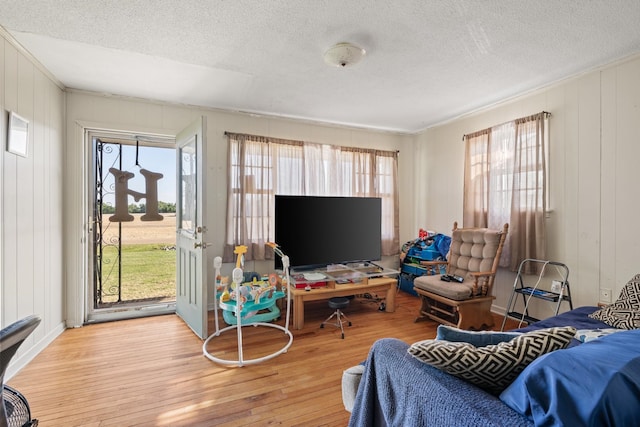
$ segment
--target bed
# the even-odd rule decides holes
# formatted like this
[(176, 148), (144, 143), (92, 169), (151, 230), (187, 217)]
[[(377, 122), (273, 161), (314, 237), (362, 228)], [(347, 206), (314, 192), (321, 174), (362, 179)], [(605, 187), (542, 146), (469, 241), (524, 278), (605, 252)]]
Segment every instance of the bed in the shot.
[[(640, 425), (640, 330), (619, 332), (590, 343), (583, 344), (571, 334), (566, 350), (555, 351), (536, 358), (517, 377), (518, 384), (499, 394), (492, 393), (469, 382), (419, 360), (408, 352), (411, 345), (393, 338), (385, 338), (374, 343), (365, 362), (359, 368), (362, 373), (355, 396), (351, 396), (352, 408), (347, 407), (350, 398), (344, 395), (344, 375), (343, 380), (343, 399), (347, 408), (352, 410), (349, 426), (521, 426), (554, 425), (570, 416), (572, 425), (589, 425), (583, 419), (595, 421), (599, 425)], [(577, 330), (598, 330), (611, 329), (610, 324), (588, 317), (600, 307), (586, 305), (516, 330), (524, 333), (552, 328), (571, 326)], [(575, 378), (569, 378), (569, 386), (565, 388), (557, 373), (549, 374), (544, 364), (547, 358), (561, 371), (577, 373)], [(531, 395), (536, 387), (540, 387), (540, 377), (547, 381), (542, 392), (538, 391), (543, 400)], [(618, 378), (622, 383), (612, 388), (608, 386), (609, 378)], [(580, 397), (581, 401), (573, 401), (570, 396), (561, 396), (564, 390)], [(625, 409), (612, 398), (621, 394), (625, 397), (621, 401)], [(590, 360), (590, 365), (585, 366), (575, 360)], [(607, 378), (587, 379), (593, 373)], [(558, 406), (557, 400), (566, 401), (566, 405)], [(564, 362), (573, 363), (572, 367), (563, 367)], [(583, 379), (594, 383), (581, 385)], [(618, 408), (627, 412), (616, 414)], [(629, 366), (634, 367), (631, 373), (627, 372)], [(599, 370), (598, 363), (606, 367)]]

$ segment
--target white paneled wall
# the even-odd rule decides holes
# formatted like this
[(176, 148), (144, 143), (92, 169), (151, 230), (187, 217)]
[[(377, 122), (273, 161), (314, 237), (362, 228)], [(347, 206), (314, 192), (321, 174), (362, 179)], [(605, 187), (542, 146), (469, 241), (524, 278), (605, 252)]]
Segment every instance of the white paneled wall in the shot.
[[(64, 329), (64, 276), (62, 250), (63, 234), (62, 165), (64, 149), (64, 94), (61, 88), (43, 71), (5, 34), (0, 32), (0, 101), (2, 107), (2, 119), (0, 123), (1, 189), (0, 206), (2, 241), (0, 248), (0, 327), (32, 314), (42, 317), (41, 324), (22, 346), (9, 369), (8, 376), (26, 363), (57, 336)], [(20, 157), (6, 151), (8, 114), (14, 111), (29, 121), (28, 158)]]
[[(68, 228), (66, 254), (68, 274), (67, 299), (67, 325), (78, 326), (82, 324), (84, 317), (82, 302), (86, 271), (81, 261), (86, 250), (80, 242), (84, 242), (86, 211), (83, 160), (84, 152), (82, 126), (91, 126), (139, 132), (145, 131), (173, 135), (202, 115), (206, 116), (207, 128), (207, 217), (206, 224), (208, 231), (205, 240), (211, 243), (206, 250), (210, 277), (213, 277), (213, 258), (222, 254), (225, 232), (227, 188), (227, 140), (223, 132), (229, 131), (348, 146), (396, 150), (412, 149), (411, 137), (390, 133), (316, 124), (309, 122), (280, 119), (191, 107), (156, 103), (117, 97), (110, 97), (74, 91), (67, 93), (67, 130), (70, 135), (66, 161), (67, 167), (66, 186), (68, 190), (66, 204), (69, 209), (65, 214)], [(273, 267), (273, 261), (259, 263), (247, 262), (247, 268), (264, 273)], [(400, 169), (405, 162), (411, 162), (411, 153), (401, 154)], [(223, 274), (230, 274), (232, 265), (223, 266)]]
[[(612, 289), (615, 300), (621, 289), (633, 275), (640, 272), (640, 222), (636, 219), (640, 204), (637, 194), (640, 181), (640, 143), (640, 57), (633, 57), (486, 110), (428, 130), (416, 138), (416, 170), (427, 165), (427, 179), (422, 181), (416, 195), (415, 226), (428, 226), (443, 232), (450, 230), (452, 220), (462, 217), (463, 135), (517, 118), (542, 111), (551, 111), (550, 187), (551, 211), (548, 220), (548, 258), (569, 265), (570, 281), (575, 306), (594, 305), (599, 301), (600, 288)], [(513, 282), (513, 275), (502, 271), (497, 282), (495, 309), (499, 311), (505, 307)], [(535, 304), (534, 310), (539, 318), (550, 314), (548, 305)]]
[(603, 106), (602, 129), (602, 161), (601, 228), (602, 240), (600, 269), (603, 273), (605, 287), (614, 289), (614, 295), (618, 294), (621, 283), (640, 271), (640, 223), (638, 219), (639, 203), (640, 169), (638, 163), (640, 156), (640, 58), (607, 70), (603, 74), (602, 82), (611, 90), (603, 93), (602, 102)]

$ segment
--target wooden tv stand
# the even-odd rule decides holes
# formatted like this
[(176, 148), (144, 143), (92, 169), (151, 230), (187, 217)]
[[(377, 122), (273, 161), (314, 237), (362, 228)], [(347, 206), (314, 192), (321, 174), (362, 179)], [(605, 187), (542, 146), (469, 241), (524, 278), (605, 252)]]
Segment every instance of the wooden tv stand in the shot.
[(377, 292), (379, 293), (386, 292), (386, 312), (395, 312), (395, 296), (397, 281), (395, 278), (387, 277), (375, 277), (377, 278), (366, 277), (365, 280), (355, 283), (348, 283), (342, 284), (329, 281), (327, 287), (313, 288), (309, 290), (301, 289), (296, 289), (293, 285), (289, 288), (293, 298), (293, 328), (298, 330), (303, 328), (304, 324), (304, 302), (329, 299), (333, 297), (345, 296)]

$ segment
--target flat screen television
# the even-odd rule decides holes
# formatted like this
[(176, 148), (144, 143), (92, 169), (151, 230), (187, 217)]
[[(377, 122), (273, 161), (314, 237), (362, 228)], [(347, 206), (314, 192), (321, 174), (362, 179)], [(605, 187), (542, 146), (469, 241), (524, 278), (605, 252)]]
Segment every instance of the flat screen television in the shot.
[[(298, 271), (322, 267), (333, 264), (342, 264), (351, 262), (374, 261), (381, 259), (381, 199), (369, 197), (340, 197), (275, 195), (275, 242), (290, 259), (290, 268)], [(282, 269), (281, 257), (276, 257), (275, 264), (276, 269)]]

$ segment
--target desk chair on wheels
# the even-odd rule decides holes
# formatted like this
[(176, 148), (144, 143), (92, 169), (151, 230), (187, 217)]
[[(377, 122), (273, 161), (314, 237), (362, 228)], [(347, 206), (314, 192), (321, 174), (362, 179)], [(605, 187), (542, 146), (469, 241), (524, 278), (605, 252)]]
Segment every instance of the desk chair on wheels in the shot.
[[(334, 313), (331, 314), (331, 316), (321, 323), (320, 328), (324, 328), (325, 324), (335, 326), (341, 329), (341, 338), (344, 339), (344, 329), (343, 324), (348, 322), (348, 327), (352, 325), (351, 321), (347, 317), (341, 310), (345, 308), (349, 305), (349, 298), (345, 297), (334, 297), (330, 298), (328, 304), (330, 308), (335, 309)], [(328, 322), (336, 316), (336, 322), (330, 323)]]

